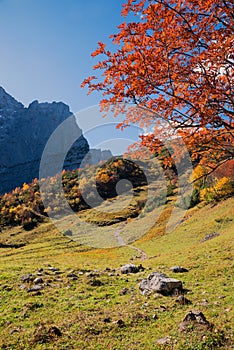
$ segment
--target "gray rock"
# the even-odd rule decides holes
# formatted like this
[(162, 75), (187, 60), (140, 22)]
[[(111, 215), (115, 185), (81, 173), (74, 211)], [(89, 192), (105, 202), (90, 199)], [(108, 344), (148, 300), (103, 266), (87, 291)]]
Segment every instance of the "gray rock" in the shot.
[(43, 279), (40, 277), (36, 278), (35, 278), (33, 282), (35, 283), (33, 284), (39, 284), (43, 283)]
[(140, 282), (139, 285), (140, 290), (145, 294), (151, 293), (153, 291), (164, 295), (168, 295), (182, 292), (182, 282), (179, 280), (173, 278), (169, 278), (167, 275), (157, 272), (153, 272), (145, 279)]
[(53, 272), (59, 271), (59, 269), (54, 267), (50, 267), (47, 269)]
[(123, 266), (122, 266), (120, 270), (122, 274), (134, 273), (138, 273), (138, 272), (143, 270), (144, 268), (143, 269), (142, 265), (137, 266), (133, 264), (129, 263), (131, 264), (127, 264)]
[(23, 290), (27, 288), (28, 287), (24, 284), (20, 286), (20, 290)]
[(42, 290), (43, 289), (45, 288), (43, 286), (38, 284), (38, 285), (33, 286), (27, 290), (28, 293), (33, 292), (37, 292)]
[(33, 280), (35, 276), (33, 274), (29, 274), (27, 275), (23, 275), (21, 278), (23, 282), (28, 282), (33, 281)]
[(171, 271), (175, 273), (179, 273), (188, 272), (188, 269), (185, 268), (180, 266), (174, 266), (170, 268)]
[(219, 236), (220, 234), (216, 232), (214, 232), (212, 233), (207, 235), (203, 238), (201, 242), (205, 242)]
[(171, 339), (168, 335), (167, 337), (158, 339), (156, 342), (158, 345), (170, 344), (171, 340)]
[(129, 289), (125, 287), (126, 288), (124, 288), (120, 291), (120, 295), (126, 295), (128, 293)]

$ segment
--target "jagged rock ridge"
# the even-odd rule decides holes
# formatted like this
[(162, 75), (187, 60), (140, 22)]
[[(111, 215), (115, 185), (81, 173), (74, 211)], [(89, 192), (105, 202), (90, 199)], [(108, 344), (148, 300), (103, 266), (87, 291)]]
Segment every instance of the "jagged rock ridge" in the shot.
[[(11, 96), (0, 86), (0, 181), (0, 194), (11, 190), (18, 186), (20, 186), (25, 182), (30, 182), (35, 178), (39, 178), (39, 168), (42, 154), (45, 146), (49, 138), (56, 128), (65, 120), (69, 117), (73, 118), (68, 106), (62, 102), (44, 103), (40, 103), (37, 101), (32, 102), (28, 107), (17, 101)], [(83, 137), (81, 129), (78, 126), (74, 119), (74, 123), (72, 119), (73, 132), (75, 131), (78, 138), (69, 151), (65, 159), (63, 169), (73, 169), (79, 167), (82, 160), (85, 155), (89, 150), (89, 146), (87, 140)], [(53, 151), (54, 158), (59, 155), (61, 143), (63, 144), (63, 135), (61, 135), (61, 142), (58, 139), (58, 148)]]

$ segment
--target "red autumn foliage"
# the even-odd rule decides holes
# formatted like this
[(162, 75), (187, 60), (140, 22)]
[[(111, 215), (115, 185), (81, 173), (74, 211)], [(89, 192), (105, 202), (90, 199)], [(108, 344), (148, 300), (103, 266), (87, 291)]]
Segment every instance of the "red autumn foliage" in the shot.
[(126, 120), (122, 123), (123, 127), (131, 121), (147, 127), (151, 126), (152, 133), (143, 136), (143, 144), (153, 150), (161, 148), (158, 136), (158, 121), (168, 121), (184, 139), (193, 159), (204, 162), (212, 171), (220, 164), (227, 160), (234, 158), (234, 111), (233, 77), (234, 49), (233, 27), (234, 21), (232, 0), (186, 0), (182, 1), (166, 0), (128, 0), (123, 6), (122, 14), (124, 21), (118, 28), (118, 33), (110, 36), (116, 46), (116, 50), (112, 52), (107, 50), (106, 46), (100, 42), (97, 49), (91, 56), (102, 58), (93, 68), (102, 71), (102, 79), (97, 80), (94, 75), (83, 81), (82, 86), (88, 86), (89, 92), (96, 91), (102, 92), (103, 98), (101, 105), (104, 110), (114, 107), (117, 115), (121, 109), (119, 103), (130, 103), (138, 106), (150, 114), (144, 119), (140, 113), (126, 113)]

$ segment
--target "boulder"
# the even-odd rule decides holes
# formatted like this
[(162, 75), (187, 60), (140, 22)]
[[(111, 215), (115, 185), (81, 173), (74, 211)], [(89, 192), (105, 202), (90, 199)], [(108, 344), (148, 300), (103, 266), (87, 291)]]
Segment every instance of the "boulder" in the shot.
[(141, 264), (138, 266), (135, 265), (130, 263), (131, 264), (127, 264), (121, 267), (121, 269), (120, 269), (122, 274), (134, 273), (138, 273), (139, 271), (143, 271), (144, 269), (142, 265)]
[(38, 284), (38, 285), (33, 286), (27, 290), (28, 293), (33, 292), (37, 292), (42, 290), (43, 289), (45, 288), (43, 286)]
[(143, 294), (145, 294), (153, 292), (153, 291), (159, 293), (163, 295), (169, 295), (177, 293), (178, 294), (182, 292), (182, 282), (179, 280), (172, 278), (171, 278), (164, 274), (157, 272), (152, 272), (147, 278), (143, 280), (139, 283), (139, 287)]
[(212, 326), (207, 320), (203, 313), (199, 310), (192, 310), (194, 311), (189, 311), (186, 315), (183, 320), (180, 324), (179, 329), (181, 332), (186, 331), (189, 329), (191, 329), (191, 326), (196, 327), (197, 327), (200, 329), (211, 329), (212, 327)]
[(185, 268), (180, 266), (174, 266), (170, 268), (171, 271), (175, 273), (181, 273), (188, 272), (188, 269)]
[(43, 279), (40, 277), (36, 277), (38, 278), (35, 278), (33, 282), (35, 283), (33, 284), (39, 284), (43, 283)]

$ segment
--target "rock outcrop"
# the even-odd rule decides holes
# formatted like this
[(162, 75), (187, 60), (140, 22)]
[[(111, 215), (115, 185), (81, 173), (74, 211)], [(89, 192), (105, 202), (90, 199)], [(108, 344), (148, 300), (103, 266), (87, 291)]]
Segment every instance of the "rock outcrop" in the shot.
[(103, 150), (103, 151), (100, 149), (90, 149), (89, 154), (87, 158), (87, 162), (91, 165), (93, 165), (99, 163), (100, 161), (104, 161), (112, 157), (112, 154), (110, 150)]
[(143, 294), (147, 294), (152, 292), (156, 292), (161, 294), (164, 295), (169, 295), (174, 293), (178, 294), (182, 292), (182, 282), (179, 280), (173, 278), (169, 278), (167, 275), (157, 272), (153, 272), (145, 279), (140, 282), (139, 287)]

